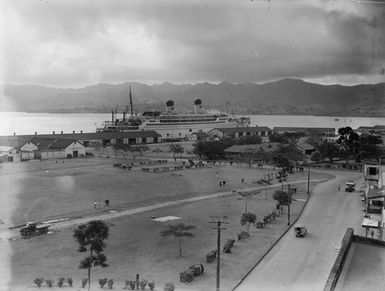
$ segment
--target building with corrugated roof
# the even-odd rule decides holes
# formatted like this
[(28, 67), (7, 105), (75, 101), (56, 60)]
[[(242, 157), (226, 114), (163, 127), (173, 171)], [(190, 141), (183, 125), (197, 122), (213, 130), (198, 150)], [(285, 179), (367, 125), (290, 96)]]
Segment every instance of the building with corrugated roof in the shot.
[(301, 153), (306, 155), (310, 155), (316, 150), (315, 147), (307, 143), (297, 143), (297, 147), (301, 152)]
[(221, 128), (215, 128), (207, 132), (213, 138), (218, 138), (220, 139), (225, 137), (234, 138), (240, 138), (244, 137), (253, 136), (253, 135), (261, 137), (263, 141), (268, 141), (268, 137), (272, 134), (272, 130), (270, 128), (263, 126), (260, 127), (257, 126), (253, 127), (243, 127)]
[(84, 156), (86, 152), (86, 148), (95, 143), (106, 145), (122, 144), (133, 145), (137, 145), (151, 143), (157, 143), (161, 141), (161, 135), (153, 131), (134, 131), (130, 132), (106, 132), (84, 133), (60, 134), (26, 135), (0, 136), (0, 146), (12, 147), (7, 151), (8, 161), (16, 161), (36, 159), (48, 159), (74, 157), (79, 157)]
[(309, 135), (312, 133), (316, 133), (324, 135), (330, 135), (328, 136), (335, 135), (336, 133), (336, 128), (313, 127), (275, 127), (274, 126), (273, 131), (281, 134), (284, 133), (304, 133), (305, 135)]

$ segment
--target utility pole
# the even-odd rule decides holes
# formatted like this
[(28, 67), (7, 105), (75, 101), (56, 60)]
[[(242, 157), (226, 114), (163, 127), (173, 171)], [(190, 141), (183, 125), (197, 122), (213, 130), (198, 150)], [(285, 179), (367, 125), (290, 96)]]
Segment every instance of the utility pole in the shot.
[(211, 223), (216, 223), (217, 225), (218, 226), (212, 229), (217, 229), (217, 261), (216, 280), (216, 291), (220, 291), (220, 244), (221, 234), (221, 230), (225, 230), (225, 228), (221, 228), (221, 225), (222, 223), (227, 224), (230, 222), (218, 219), (208, 221)]
[(288, 226), (290, 226), (290, 209), (291, 199), (290, 188), (290, 184), (288, 184)]
[(308, 176), (307, 191), (308, 196), (310, 193), (309, 189), (310, 191), (310, 165), (308, 165)]

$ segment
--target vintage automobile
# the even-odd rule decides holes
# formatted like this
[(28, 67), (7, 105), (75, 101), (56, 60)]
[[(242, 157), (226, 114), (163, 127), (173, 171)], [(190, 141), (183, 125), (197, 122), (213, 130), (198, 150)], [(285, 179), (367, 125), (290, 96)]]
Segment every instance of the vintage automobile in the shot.
[(305, 237), (307, 234), (307, 230), (305, 226), (303, 225), (296, 225), (294, 228), (294, 232), (296, 237)]
[(20, 233), (23, 237), (27, 237), (35, 235), (44, 234), (48, 232), (49, 228), (52, 225), (48, 224), (44, 224), (31, 222), (28, 222), (24, 227), (20, 229)]
[(355, 191), (355, 183), (351, 181), (347, 181), (345, 185), (345, 192), (351, 192)]

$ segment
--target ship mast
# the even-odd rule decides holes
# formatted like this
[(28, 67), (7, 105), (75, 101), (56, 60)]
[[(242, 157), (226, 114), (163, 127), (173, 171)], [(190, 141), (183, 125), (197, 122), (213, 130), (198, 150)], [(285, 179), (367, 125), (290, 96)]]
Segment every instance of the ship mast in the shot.
[(129, 92), (130, 104), (131, 114), (131, 118), (133, 118), (133, 109), (132, 96), (131, 89), (131, 85), (129, 85)]

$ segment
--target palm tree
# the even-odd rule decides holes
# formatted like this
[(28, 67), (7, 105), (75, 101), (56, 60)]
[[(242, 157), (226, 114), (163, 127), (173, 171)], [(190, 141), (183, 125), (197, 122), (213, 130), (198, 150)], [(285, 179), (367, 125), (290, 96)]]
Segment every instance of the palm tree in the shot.
[(195, 235), (192, 233), (188, 231), (195, 228), (195, 226), (190, 225), (186, 225), (182, 223), (178, 223), (180, 224), (172, 225), (168, 225), (161, 233), (162, 236), (173, 236), (178, 238), (179, 254), (180, 258), (182, 256), (182, 252), (181, 237), (192, 237)]
[(106, 264), (107, 259), (103, 252), (106, 245), (104, 241), (108, 238), (109, 232), (109, 228), (104, 222), (99, 220), (90, 221), (86, 224), (79, 225), (74, 231), (73, 235), (75, 239), (79, 244), (78, 252), (84, 252), (89, 251), (89, 255), (82, 260), (81, 261), (79, 267), (81, 269), (88, 269), (88, 288), (90, 291), (91, 267), (101, 266), (103, 268), (108, 266), (107, 262)]

